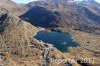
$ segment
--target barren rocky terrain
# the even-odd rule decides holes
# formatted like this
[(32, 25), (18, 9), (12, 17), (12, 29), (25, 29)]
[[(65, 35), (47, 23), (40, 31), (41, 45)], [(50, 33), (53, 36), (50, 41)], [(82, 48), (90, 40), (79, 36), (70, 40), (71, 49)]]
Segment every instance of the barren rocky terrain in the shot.
[[(18, 16), (25, 12), (28, 9), (23, 6), (17, 4), (9, 0), (0, 0), (0, 2), (4, 2), (2, 3), (0, 3), (0, 40), (0, 66), (100, 66), (100, 31), (99, 26), (100, 28), (99, 21), (99, 12), (97, 13), (98, 8), (95, 12), (94, 8), (90, 8), (92, 6), (87, 7), (85, 6), (84, 8), (86, 12), (87, 14), (86, 15), (92, 14), (92, 16), (94, 15), (96, 16), (98, 21), (92, 21), (91, 23), (92, 17), (89, 16), (89, 23), (87, 18), (84, 16), (78, 10), (79, 9), (77, 5), (74, 4), (69, 6), (70, 5), (66, 6), (69, 8), (70, 7), (73, 9), (73, 6), (78, 8), (74, 8), (75, 9), (73, 13), (71, 10), (67, 9), (63, 10), (66, 12), (62, 13), (59, 11), (61, 13), (61, 17), (64, 15), (63, 18), (65, 17), (65, 13), (67, 12), (67, 17), (69, 21), (64, 22), (64, 24), (60, 22), (59, 24), (56, 23), (54, 24), (53, 22), (53, 26), (55, 26), (55, 24), (57, 24), (57, 28), (51, 27), (49, 29), (47, 25), (46, 28), (38, 27), (40, 26), (35, 26), (29, 22), (24, 21), (19, 18)], [(68, 52), (63, 53), (57, 49), (52, 45), (49, 44), (42, 41), (37, 40), (32, 37), (38, 33), (36, 32), (40, 31), (42, 30), (47, 32), (51, 32), (51, 30), (52, 30), (65, 33), (70, 34), (72, 39), (77, 43), (80, 45), (77, 47), (70, 47), (68, 48)], [(48, 22), (48, 20), (48, 19), (53, 16), (54, 17), (60, 18), (56, 15), (60, 15), (58, 12), (55, 13), (48, 9), (46, 9), (43, 7), (38, 7), (38, 8), (42, 8), (37, 12), (39, 13), (46, 17), (46, 18), (43, 17), (44, 20), (45, 18)], [(35, 17), (36, 17), (36, 13), (37, 6), (33, 8), (28, 11), (28, 12), (33, 11), (36, 11), (31, 13), (35, 14), (35, 15), (31, 15)], [(81, 18), (78, 20), (84, 19), (81, 24), (81, 22), (82, 21), (77, 21), (77, 19), (75, 19), (79, 17)], [(56, 19), (57, 18), (52, 18), (52, 20), (49, 20), (50, 21), (54, 22)], [(76, 29), (75, 27), (80, 28), (78, 27), (83, 27), (80, 29)], [(67, 26), (62, 28), (63, 25), (66, 25), (67, 23)], [(4, 3), (8, 3), (4, 6), (1, 4), (6, 4)], [(39, 19), (35, 18), (37, 19), (36, 21), (40, 19), (41, 20), (42, 20), (41, 17)], [(40, 24), (40, 25), (45, 23), (41, 23), (39, 20)], [(49, 26), (52, 25), (50, 22), (50, 25), (47, 23)], [(91, 26), (92, 26), (92, 28), (88, 27)], [(46, 8), (50, 8), (48, 7), (46, 6)], [(28, 17), (30, 16), (28, 13)], [(80, 15), (78, 16), (76, 17), (76, 15)], [(82, 25), (83, 24), (85, 24), (85, 25), (86, 26)], [(30, 4), (30, 9), (31, 7), (31, 5)], [(18, 10), (16, 8), (17, 6)], [(88, 21), (87, 22), (83, 22), (86, 21)], [(9, 9), (10, 6), (10, 11)], [(89, 12), (88, 14), (87, 11)], [(73, 15), (74, 17), (71, 16)], [(42, 26), (44, 27), (43, 24)], [(44, 5), (43, 3), (42, 5)], [(60, 10), (62, 10), (61, 8)], [(94, 18), (93, 20), (95, 20)], [(80, 23), (81, 25), (79, 25)], [(70, 27), (71, 25), (71, 29)], [(13, 5), (10, 5), (11, 4)], [(22, 8), (19, 8), (20, 7)], [(43, 12), (44, 11), (46, 12)], [(71, 17), (73, 18), (70, 18)], [(88, 26), (87, 24), (88, 23)], [(61, 27), (58, 27), (59, 26)], [(86, 18), (86, 20), (85, 19)]]

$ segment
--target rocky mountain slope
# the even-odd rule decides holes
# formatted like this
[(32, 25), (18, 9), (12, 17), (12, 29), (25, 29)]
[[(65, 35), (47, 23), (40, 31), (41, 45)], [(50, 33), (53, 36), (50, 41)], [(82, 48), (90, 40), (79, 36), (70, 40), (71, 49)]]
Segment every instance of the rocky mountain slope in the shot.
[[(69, 59), (78, 59), (80, 62), (81, 58), (88, 58), (92, 59), (97, 63), (85, 63), (85, 66), (92, 66), (90, 65), (96, 66), (94, 65), (98, 66), (100, 65), (99, 62), (100, 57), (99, 54), (100, 54), (99, 50), (100, 48), (99, 48), (100, 38), (97, 36), (96, 36), (82, 32), (77, 31), (73, 30), (66, 31), (66, 28), (63, 32), (71, 34), (73, 39), (80, 44), (80, 47), (76, 47), (76, 48), (71, 47), (69, 48), (69, 52), (65, 53), (62, 53), (52, 46), (48, 45), (42, 43), (37, 40), (34, 40), (33, 37), (36, 33), (36, 32), (40, 30), (40, 28), (37, 28), (31, 25), (30, 23), (23, 21), (17, 17), (13, 15), (1, 12), (0, 13), (0, 65), (3, 66), (66, 66), (64, 65), (73, 66), (84, 66), (84, 64), (77, 63), (77, 60), (76, 61), (76, 63), (67, 63), (71, 61), (63, 61)], [(55, 61), (58, 60), (58, 62)], [(61, 61), (62, 59), (62, 62), (59, 61)], [(62, 32), (62, 29), (61, 30)], [(95, 41), (92, 41), (93, 40)], [(93, 59), (94, 58), (96, 59)], [(53, 59), (55, 60), (52, 60)]]
[[(53, 47), (49, 48), (49, 45), (45, 45), (35, 41), (33, 38), (33, 37), (39, 29), (31, 25), (30, 23), (23, 21), (17, 17), (13, 15), (5, 13), (4, 13), (0, 11), (0, 65), (3, 66), (39, 66), (48, 65), (57, 66), (55, 65), (60, 66), (56, 63), (51, 64), (50, 61), (50, 57), (51, 59), (54, 55), (54, 58), (59, 59), (57, 58), (61, 59), (60, 58), (62, 59), (62, 55), (61, 52), (60, 52), (56, 49)], [(48, 55), (46, 54), (48, 51)]]
[(31, 37), (34, 33), (36, 30), (37, 29), (30, 24), (19, 19), (18, 17), (11, 15), (0, 12), (0, 57), (1, 57), (0, 61), (0, 65), (7, 66), (18, 66), (19, 64), (18, 60), (19, 62), (20, 60), (20, 66), (21, 64), (21, 60), (22, 62), (24, 58), (25, 59), (27, 54), (30, 54), (32, 50), (30, 49), (28, 45), (30, 45), (29, 35)]
[[(84, 30), (89, 29), (91, 29), (86, 26), (92, 26), (91, 30), (98, 30), (97, 32), (99, 33), (99, 21), (96, 21), (89, 16), (86, 16), (87, 15), (95, 15), (96, 19), (96, 20), (100, 20), (96, 17), (99, 17), (99, 13), (98, 15), (96, 11), (94, 14), (94, 11), (89, 8), (85, 7), (77, 5), (78, 4), (67, 4), (66, 9), (62, 10), (61, 8), (64, 7), (60, 4), (59, 8), (57, 6), (55, 11), (54, 9), (56, 8), (51, 8), (47, 6), (44, 7), (36, 6), (28, 11), (27, 18), (25, 16), (25, 18), (26, 21), (24, 21), (19, 18), (16, 15), (15, 17), (15, 12), (12, 13), (14, 13), (13, 15), (9, 13), (5, 13), (4, 9), (0, 11), (0, 66), (67, 66), (84, 66), (84, 64), (77, 63), (83, 59), (81, 58), (90, 58), (90, 60), (93, 60), (97, 63), (85, 63), (85, 66), (100, 66), (100, 47), (100, 37), (95, 35), (92, 35), (88, 33), (77, 31), (76, 28), (76, 26), (79, 31), (79, 27), (80, 26), (82, 30), (84, 27)], [(69, 47), (69, 52), (65, 53), (62, 53), (52, 46), (47, 44), (43, 43), (40, 41), (33, 39), (33, 37), (36, 33), (38, 31), (41, 29), (33, 26), (34, 25), (38, 26), (47, 27), (55, 27), (61, 26), (59, 30), (63, 32), (68, 33), (71, 35), (72, 35), (72, 39), (76, 42), (80, 44), (80, 46), (78, 47), (72, 48), (74, 47)], [(71, 61), (64, 61), (68, 59), (79, 59), (78, 60), (78, 61), (76, 60), (76, 63), (68, 63)], [(25, 22), (28, 21), (28, 20), (32, 20), (36, 23), (31, 23), (34, 24), (32, 25), (28, 22)], [(83, 7), (81, 12), (79, 9), (79, 8)], [(61, 27), (66, 27), (62, 29), (61, 28)], [(65, 20), (66, 18), (67, 16), (67, 21)], [(47, 23), (42, 23), (44, 22), (49, 22)], [(94, 29), (95, 25), (97, 27)], [(70, 27), (74, 29), (69, 29)], [(54, 62), (57, 60), (59, 62)], [(85, 12), (88, 11), (89, 11), (89, 13)], [(41, 23), (37, 23), (35, 22), (39, 22)], [(62, 62), (59, 61), (63, 60), (62, 61)], [(34, 14), (36, 15), (31, 15)], [(89, 22), (87, 21), (90, 20)], [(70, 9), (71, 7), (71, 11)], [(39, 16), (39, 20), (38, 18)], [(88, 19), (86, 18), (88, 17)], [(66, 28), (67, 26), (67, 30)], [(77, 8), (74, 8), (75, 7)], [(33, 17), (35, 18), (32, 18)], [(64, 20), (66, 21), (63, 21)], [(55, 60), (52, 60), (53, 59)]]
[[(90, 1), (92, 0), (88, 1), (87, 2), (85, 5), (84, 1), (80, 2), (70, 2), (64, 1), (64, 2), (59, 0), (53, 1), (54, 0), (50, 1), (49, 0), (47, 1), (43, 0), (45, 1), (38, 1), (32, 2), (26, 5), (27, 7), (32, 8), (29, 11), (19, 17), (22, 19), (28, 21), (32, 24), (36, 26), (45, 27), (62, 27), (71, 28), (73, 29), (82, 31), (96, 34), (100, 34), (100, 8), (99, 10), (100, 5), (99, 7), (100, 4), (94, 1), (92, 2)], [(94, 6), (92, 6), (89, 4), (90, 5), (86, 4), (89, 3), (94, 4)]]
[(0, 0), (0, 10), (4, 12), (9, 12), (18, 16), (26, 12), (27, 10), (27, 8), (26, 8), (21, 5), (14, 2), (10, 0)]
[[(65, 63), (63, 63), (59, 64), (53, 61), (51, 61), (52, 58), (57, 59), (61, 59), (63, 58), (62, 53), (55, 48), (48, 45), (42, 44), (36, 40), (33, 39), (33, 37), (39, 29), (31, 25), (30, 23), (23, 21), (17, 17), (13, 15), (1, 12), (0, 13), (0, 65), (3, 66), (48, 66), (46, 65), (51, 66), (49, 65), (54, 66), (58, 66), (65, 65)], [(73, 65), (66, 62), (66, 64), (70, 66), (71, 65)], [(76, 64), (78, 65), (77, 62)], [(51, 62), (53, 63), (50, 63)]]

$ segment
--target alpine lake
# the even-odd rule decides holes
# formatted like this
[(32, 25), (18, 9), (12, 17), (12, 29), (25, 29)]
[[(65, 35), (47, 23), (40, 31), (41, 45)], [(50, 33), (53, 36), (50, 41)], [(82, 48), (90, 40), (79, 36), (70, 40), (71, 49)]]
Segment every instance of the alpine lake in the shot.
[(38, 32), (37, 33), (33, 38), (35, 38), (35, 39), (43, 41), (43, 42), (53, 44), (53, 46), (59, 50), (59, 51), (63, 52), (67, 52), (68, 51), (68, 47), (76, 47), (80, 45), (78, 44), (71, 39), (71, 35), (69, 34), (64, 33), (60, 32), (53, 31), (51, 32), (40, 31)]

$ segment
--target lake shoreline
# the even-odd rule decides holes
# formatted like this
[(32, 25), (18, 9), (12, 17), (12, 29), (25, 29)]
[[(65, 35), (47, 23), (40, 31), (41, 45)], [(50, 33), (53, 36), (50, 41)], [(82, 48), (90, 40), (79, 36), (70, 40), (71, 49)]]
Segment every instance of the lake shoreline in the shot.
[[(67, 34), (62, 32), (58, 32), (59, 31), (41, 30), (37, 32), (37, 34), (35, 36), (33, 36), (36, 39), (45, 43), (51, 44), (54, 45), (55, 48), (57, 48), (58, 50), (60, 49), (61, 52), (67, 52), (68, 50), (67, 47), (71, 47), (72, 44), (72, 47), (76, 47), (80, 45), (76, 43), (74, 43), (74, 41), (71, 38), (70, 34)], [(36, 36), (38, 36), (39, 33), (42, 33), (42, 34), (40, 34), (41, 38), (39, 37), (36, 38)], [(54, 36), (54, 38), (51, 38), (49, 37), (49, 33), (51, 35), (51, 37), (53, 37)], [(58, 46), (61, 45), (62, 47)], [(45, 38), (45, 37), (48, 37), (48, 38)], [(59, 39), (61, 42), (59, 42)], [(63, 43), (66, 43), (66, 44), (63, 44)], [(63, 50), (63, 49), (66, 49), (66, 50)], [(58, 39), (56, 37), (58, 37)], [(54, 39), (55, 37), (56, 39)], [(55, 40), (57, 40), (56, 42)], [(61, 51), (62, 49), (63, 51)], [(48, 35), (45, 35), (48, 34)], [(55, 34), (53, 35), (53, 34)], [(59, 34), (57, 35), (57, 34)], [(61, 37), (63, 37), (61, 38)], [(65, 39), (65, 38), (67, 38)], [(51, 39), (49, 40), (49, 39)], [(47, 40), (45, 41), (45, 40)], [(60, 44), (58, 45), (58, 44)], [(44, 36), (43, 35), (44, 35)], [(60, 36), (60, 37), (59, 37)], [(44, 38), (44, 39), (43, 38)], [(52, 40), (53, 39), (53, 40)], [(51, 41), (51, 42), (50, 41)], [(58, 49), (59, 48), (59, 49)], [(61, 49), (60, 48), (61, 48)]]

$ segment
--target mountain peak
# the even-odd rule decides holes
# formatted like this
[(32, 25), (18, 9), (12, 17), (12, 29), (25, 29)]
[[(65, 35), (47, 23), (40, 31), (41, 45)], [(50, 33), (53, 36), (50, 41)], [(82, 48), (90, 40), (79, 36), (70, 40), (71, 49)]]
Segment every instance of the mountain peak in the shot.
[(92, 3), (97, 1), (94, 0), (84, 0), (81, 2), (87, 2)]
[(79, 3), (89, 6), (95, 7), (99, 7), (100, 5), (99, 3), (94, 0), (84, 0)]

